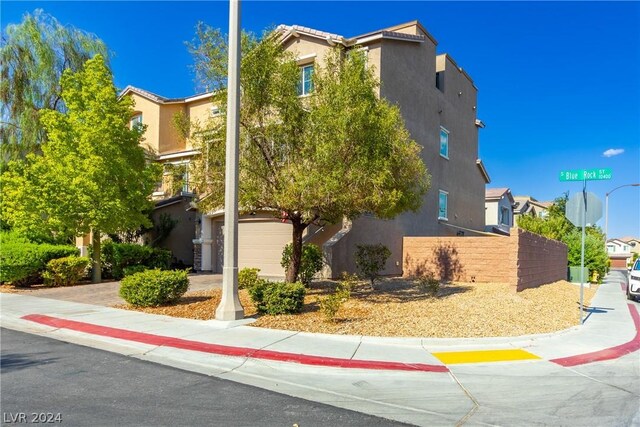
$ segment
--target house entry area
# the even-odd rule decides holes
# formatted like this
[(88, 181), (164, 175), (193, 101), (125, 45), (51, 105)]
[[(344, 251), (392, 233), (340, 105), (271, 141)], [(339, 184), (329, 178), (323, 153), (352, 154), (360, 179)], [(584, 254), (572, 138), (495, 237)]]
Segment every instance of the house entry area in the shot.
[[(285, 272), (280, 263), (283, 250), (286, 244), (290, 243), (292, 236), (292, 229), (291, 224), (281, 222), (270, 217), (247, 216), (240, 219), (238, 226), (238, 262), (239, 268), (260, 268), (260, 276), (284, 277)], [(224, 224), (223, 217), (218, 218), (205, 218), (206, 221), (211, 221), (211, 239), (206, 239), (211, 242), (211, 271), (222, 274), (224, 257)], [(203, 258), (203, 270), (207, 262)], [(204, 250), (202, 256), (206, 256)]]

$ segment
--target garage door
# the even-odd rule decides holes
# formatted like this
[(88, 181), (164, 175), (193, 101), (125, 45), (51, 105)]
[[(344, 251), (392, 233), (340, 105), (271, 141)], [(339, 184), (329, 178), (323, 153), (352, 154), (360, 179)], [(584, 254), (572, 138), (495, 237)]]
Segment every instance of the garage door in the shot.
[(627, 258), (611, 258), (611, 268), (626, 268), (627, 266)]
[(292, 235), (292, 225), (278, 221), (265, 221), (251, 221), (239, 223), (238, 247), (239, 253), (239, 268), (251, 267), (252, 268), (260, 268), (260, 274), (266, 276), (271, 276), (284, 277), (285, 272), (280, 263), (284, 247), (291, 241)]
[[(283, 249), (291, 240), (293, 227), (289, 224), (271, 220), (254, 220), (244, 221), (240, 220), (238, 227), (238, 260), (239, 268), (259, 268), (261, 276), (269, 276), (282, 278), (286, 275), (284, 270), (280, 265)], [(223, 226), (222, 222), (216, 222), (216, 231), (215, 252), (217, 259), (215, 272), (222, 273), (223, 253)]]

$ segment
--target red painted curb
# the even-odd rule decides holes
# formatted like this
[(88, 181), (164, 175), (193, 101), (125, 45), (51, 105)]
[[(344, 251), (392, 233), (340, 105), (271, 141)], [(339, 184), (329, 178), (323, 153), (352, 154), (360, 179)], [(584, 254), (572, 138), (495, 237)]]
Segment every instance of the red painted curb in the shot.
[(552, 362), (566, 367), (580, 365), (600, 361), (615, 359), (638, 350), (640, 349), (640, 316), (637, 310), (633, 304), (627, 304), (636, 328), (636, 335), (631, 341), (620, 345), (594, 352), (568, 357), (549, 360)]
[(347, 359), (317, 356), (231, 346), (200, 342), (145, 333), (69, 320), (44, 315), (32, 314), (21, 317), (23, 319), (54, 327), (67, 329), (97, 335), (148, 344), (221, 355), (253, 358), (303, 364), (307, 365), (356, 369), (390, 370), (405, 371), (436, 372), (450, 372), (445, 365), (433, 365), (417, 363), (408, 363), (368, 360)]

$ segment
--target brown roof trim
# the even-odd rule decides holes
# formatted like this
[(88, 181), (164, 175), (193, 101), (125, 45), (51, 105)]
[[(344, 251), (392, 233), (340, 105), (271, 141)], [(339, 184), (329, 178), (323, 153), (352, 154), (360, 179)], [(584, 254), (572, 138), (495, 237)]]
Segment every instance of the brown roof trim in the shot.
[(399, 30), (413, 25), (417, 26), (420, 31), (436, 45), (438, 44), (437, 40), (430, 34), (418, 20), (414, 20), (408, 22), (396, 25), (391, 27), (385, 28), (356, 36), (349, 39), (351, 41), (364, 38), (384, 32), (395, 33)]
[(477, 165), (484, 179), (486, 184), (489, 184), (491, 181), (490, 177), (481, 159), (477, 159), (476, 162)]

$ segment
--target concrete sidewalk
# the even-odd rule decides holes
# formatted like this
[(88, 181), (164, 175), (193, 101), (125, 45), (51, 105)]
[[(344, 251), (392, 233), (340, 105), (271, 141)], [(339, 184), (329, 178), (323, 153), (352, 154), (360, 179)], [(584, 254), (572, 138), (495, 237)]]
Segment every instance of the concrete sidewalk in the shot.
[[(640, 349), (640, 320), (637, 303), (628, 302), (622, 289), (626, 279), (622, 272), (612, 272), (597, 292), (584, 325), (552, 334), (497, 338), (457, 339), (388, 338), (315, 334), (250, 327), (238, 322), (203, 321), (168, 317), (93, 305), (13, 294), (0, 294), (0, 326), (132, 356), (159, 363), (262, 387), (292, 395), (411, 423), (424, 424), (426, 420), (455, 423), (472, 413), (477, 404), (457, 381), (453, 373), (458, 367), (500, 365), (509, 369), (554, 372), (561, 367), (574, 366), (622, 357)], [(438, 390), (438, 402), (434, 408), (433, 394), (424, 387), (427, 379), (430, 389)], [(394, 388), (393, 384), (402, 384), (402, 388)], [(343, 382), (346, 377), (355, 380)]]

